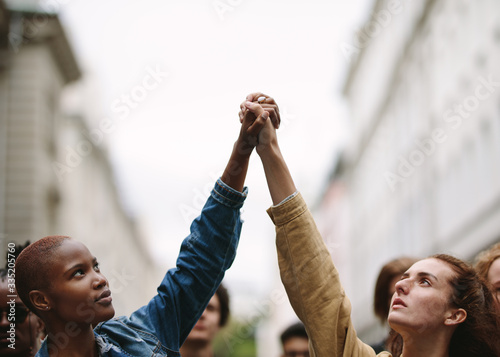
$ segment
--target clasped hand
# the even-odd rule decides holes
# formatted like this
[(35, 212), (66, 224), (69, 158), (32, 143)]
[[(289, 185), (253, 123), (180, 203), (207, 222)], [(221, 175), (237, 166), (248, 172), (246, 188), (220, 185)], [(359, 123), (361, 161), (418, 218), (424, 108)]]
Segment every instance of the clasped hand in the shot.
[(240, 108), (239, 117), (242, 124), (240, 135), (241, 139), (252, 149), (256, 147), (258, 153), (262, 151), (276, 140), (275, 130), (279, 127), (281, 122), (279, 109), (273, 98), (259, 92), (248, 94), (245, 101), (240, 104)]

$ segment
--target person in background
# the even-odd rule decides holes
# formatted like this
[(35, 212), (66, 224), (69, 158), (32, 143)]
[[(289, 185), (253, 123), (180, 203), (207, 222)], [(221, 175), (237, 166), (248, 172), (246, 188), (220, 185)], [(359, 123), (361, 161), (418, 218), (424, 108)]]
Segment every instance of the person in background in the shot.
[[(401, 278), (401, 277), (418, 259), (411, 257), (399, 257), (388, 262), (381, 268), (376, 282), (374, 294), (374, 313), (380, 321), (383, 326), (387, 326), (387, 320), (390, 308), (391, 300), (396, 290), (396, 284)], [(371, 346), (377, 354), (388, 349), (387, 343), (389, 336), (387, 335), (383, 340), (376, 344), (372, 344)]]
[[(20, 245), (16, 245), (12, 254), (7, 253), (7, 265), (5, 269), (0, 269), (0, 356), (17, 357), (33, 357), (40, 347), (41, 340), (44, 336), (44, 325), (40, 318), (31, 312), (20, 299), (14, 285), (15, 275), (12, 269), (9, 269), (9, 263), (13, 263), (19, 252), (30, 243), (28, 241), (25, 246)], [(10, 324), (13, 323), (14, 327)]]
[(309, 357), (309, 353), (308, 342), (309, 342), (307, 333), (303, 323), (300, 321), (291, 325), (284, 330), (280, 336), (281, 343), (283, 352), (281, 356), (284, 357)]
[(215, 337), (221, 328), (227, 324), (230, 314), (230, 304), (228, 291), (225, 286), (221, 284), (214, 295), (200, 318), (190, 333), (180, 349), (181, 356), (186, 357), (214, 357), (213, 342)]
[[(342, 287), (339, 275), (331, 256), (318, 230), (312, 215), (300, 193), (297, 189), (279, 147), (275, 128), (268, 121), (259, 135), (256, 150), (262, 162), (273, 206), (268, 209), (268, 213), (276, 228), (276, 243), (281, 278), (294, 311), (306, 327), (310, 341), (310, 353), (316, 357), (372, 357), (376, 355), (373, 349), (358, 338), (351, 319), (351, 304)], [(381, 352), (378, 356), (411, 357), (500, 357), (500, 340), (498, 336), (499, 321), (490, 289), (469, 263), (445, 254), (437, 254), (417, 262), (406, 271), (396, 285), (396, 291), (392, 298), (388, 321), (395, 333), (391, 352)], [(240, 119), (244, 122), (250, 117), (257, 118), (269, 110), (278, 110), (274, 100), (261, 93), (253, 93), (248, 96), (241, 106)]]
[(496, 243), (490, 248), (478, 254), (475, 261), (475, 268), (479, 275), (489, 282), (491, 288), (494, 295), (496, 299), (496, 306), (498, 311), (500, 312), (500, 243)]

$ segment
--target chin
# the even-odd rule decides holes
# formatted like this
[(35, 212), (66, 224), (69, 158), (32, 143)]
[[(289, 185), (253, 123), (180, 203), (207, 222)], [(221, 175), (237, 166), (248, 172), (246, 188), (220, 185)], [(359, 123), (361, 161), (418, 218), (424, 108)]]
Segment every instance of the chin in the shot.
[(399, 332), (400, 329), (407, 325), (407, 321), (402, 321), (401, 317), (398, 318), (397, 316), (391, 315), (391, 312), (388, 317), (387, 321), (390, 327), (397, 332)]
[(96, 315), (92, 322), (92, 326), (96, 327), (95, 326), (100, 323), (111, 319), (115, 316), (115, 311), (113, 307), (109, 308), (108, 307), (107, 311), (99, 311)]
[(111, 319), (115, 316), (115, 311), (113, 307), (112, 306), (108, 314), (106, 314), (103, 320), (103, 321)]
[(206, 332), (204, 331), (200, 331), (193, 329), (190, 333), (188, 337), (189, 340), (200, 342), (204, 342), (208, 340), (208, 337)]

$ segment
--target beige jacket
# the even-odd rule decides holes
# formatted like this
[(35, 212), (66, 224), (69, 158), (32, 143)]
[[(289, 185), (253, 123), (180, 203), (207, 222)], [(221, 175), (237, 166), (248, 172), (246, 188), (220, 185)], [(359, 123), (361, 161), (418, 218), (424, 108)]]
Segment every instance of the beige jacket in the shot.
[[(334, 265), (329, 252), (300, 193), (277, 206), (271, 207), (268, 212), (276, 227), (276, 240), (281, 278), (290, 301), (297, 315), (305, 325), (310, 341), (310, 349), (313, 357), (375, 357), (375, 353), (372, 348), (358, 339), (352, 324), (350, 315), (351, 305), (341, 285), (338, 273)], [(382, 352), (377, 356), (382, 357), (392, 356), (387, 352)]]

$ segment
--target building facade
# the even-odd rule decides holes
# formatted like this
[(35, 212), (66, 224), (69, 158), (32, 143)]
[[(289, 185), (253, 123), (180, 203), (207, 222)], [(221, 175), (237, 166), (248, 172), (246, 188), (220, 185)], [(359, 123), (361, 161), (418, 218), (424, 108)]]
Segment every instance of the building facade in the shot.
[[(344, 88), (344, 93), (349, 104), (352, 127), (351, 140), (342, 155), (342, 170), (336, 170), (326, 191), (342, 191), (341, 195), (325, 195), (315, 214), (319, 217), (320, 227), (334, 258), (338, 249), (345, 255), (337, 262), (344, 285), (353, 305), (353, 320), (359, 335), (367, 342), (375, 342), (387, 331), (377, 323), (373, 313), (373, 292), (378, 271), (387, 261), (402, 255), (421, 257), (440, 252), (452, 254), (470, 261), (481, 250), (500, 240), (500, 53), (500, 3), (493, 0), (434, 0), (418, 1), (380, 0), (375, 2), (370, 17), (350, 44), (345, 44), (346, 58), (353, 61)], [(344, 229), (335, 228), (338, 221), (345, 225)], [(335, 212), (328, 208), (337, 207)]]
[(68, 86), (82, 80), (82, 74), (57, 15), (49, 13), (8, 8), (3, 3), (0, 9), (0, 199), (0, 263), (4, 265), (7, 243), (23, 243), (54, 234), (71, 236), (85, 243), (101, 262), (101, 267), (108, 279), (115, 298), (115, 307), (118, 314), (127, 314), (144, 304), (155, 294), (156, 285), (160, 282), (161, 276), (147, 249), (145, 241), (131, 215), (124, 210), (115, 182), (111, 165), (103, 148), (95, 145), (86, 136), (86, 118), (65, 112), (62, 107), (61, 100)]

